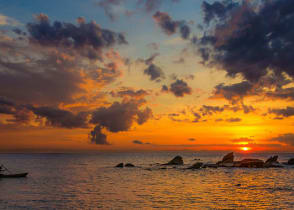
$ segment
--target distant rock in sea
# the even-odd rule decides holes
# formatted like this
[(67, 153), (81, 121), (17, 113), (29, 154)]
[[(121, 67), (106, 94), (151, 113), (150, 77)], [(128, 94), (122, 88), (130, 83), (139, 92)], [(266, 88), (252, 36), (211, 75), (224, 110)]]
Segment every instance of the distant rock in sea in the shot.
[(186, 169), (200, 169), (203, 165), (203, 163), (199, 162), (194, 163), (192, 166), (191, 166)]
[(294, 158), (292, 158), (288, 160), (288, 164), (290, 165), (294, 165)]
[(122, 168), (124, 167), (124, 164), (122, 163), (117, 164), (115, 167)]
[(177, 156), (175, 157), (170, 161), (167, 163), (162, 165), (183, 165), (184, 164), (183, 159), (181, 156)]
[(130, 163), (128, 163), (124, 165), (126, 166), (124, 167), (136, 167), (132, 164)]
[(231, 153), (229, 153), (223, 157), (222, 161), (220, 161), (216, 164), (219, 166), (226, 167), (233, 167), (234, 165), (234, 155), (232, 151)]
[(277, 155), (275, 156), (270, 157), (268, 160), (267, 159), (264, 165), (264, 167), (271, 168), (279, 168), (283, 167), (278, 161), (278, 157)]
[(264, 162), (262, 160), (258, 159), (244, 159), (240, 161), (236, 161), (234, 164), (234, 167), (239, 167), (254, 168), (263, 168), (264, 166)]

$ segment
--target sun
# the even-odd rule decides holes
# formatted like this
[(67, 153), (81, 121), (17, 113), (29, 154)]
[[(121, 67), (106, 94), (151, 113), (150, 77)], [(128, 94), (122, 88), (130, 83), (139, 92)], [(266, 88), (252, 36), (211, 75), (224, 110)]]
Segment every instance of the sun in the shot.
[(248, 151), (252, 149), (249, 147), (241, 147), (240, 149), (243, 151)]

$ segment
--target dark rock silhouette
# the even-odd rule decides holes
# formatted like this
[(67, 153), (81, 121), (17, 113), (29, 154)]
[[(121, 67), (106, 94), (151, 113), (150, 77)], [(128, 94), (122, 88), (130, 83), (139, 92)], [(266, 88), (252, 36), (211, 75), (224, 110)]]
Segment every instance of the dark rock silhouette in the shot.
[(199, 162), (194, 163), (192, 166), (191, 166), (186, 169), (200, 169), (203, 165), (203, 163)]
[(218, 165), (216, 164), (211, 163), (207, 163), (203, 165), (202, 168), (218, 168)]
[(264, 166), (264, 162), (262, 160), (256, 159), (244, 159), (240, 161), (236, 161), (234, 164), (234, 167), (239, 167), (254, 168), (263, 168)]
[(116, 167), (123, 168), (124, 166), (124, 164), (122, 163), (120, 163), (115, 166)]
[(234, 155), (232, 151), (231, 153), (229, 153), (223, 157), (222, 161), (220, 161), (216, 164), (219, 166), (226, 167), (233, 167), (234, 165)]
[(278, 161), (278, 156), (273, 156), (271, 157), (267, 160), (266, 161), (264, 167), (271, 168), (269, 167), (273, 168), (272, 167), (278, 168), (276, 167), (283, 167)]
[(292, 158), (288, 160), (288, 164), (290, 165), (294, 165), (294, 158)]
[(132, 164), (130, 163), (128, 163), (124, 165), (126, 166), (124, 167), (136, 167)]
[(167, 163), (162, 165), (183, 165), (184, 164), (183, 159), (181, 156), (177, 156), (175, 157), (170, 161)]

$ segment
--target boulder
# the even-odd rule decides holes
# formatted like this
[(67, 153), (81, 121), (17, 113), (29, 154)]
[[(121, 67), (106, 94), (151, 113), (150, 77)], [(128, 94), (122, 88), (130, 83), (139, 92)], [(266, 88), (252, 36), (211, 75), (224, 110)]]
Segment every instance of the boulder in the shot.
[(290, 165), (294, 165), (294, 158), (292, 158), (288, 160), (288, 164)]
[(234, 161), (234, 155), (232, 151), (231, 153), (229, 153), (223, 157), (222, 161), (220, 162), (225, 163), (233, 163)]
[(283, 167), (278, 161), (278, 156), (274, 156), (272, 157), (271, 157), (267, 160), (266, 161), (264, 165), (264, 167), (271, 168), (278, 168)]
[(191, 166), (186, 169), (200, 169), (203, 165), (203, 163), (199, 162), (194, 163), (192, 166)]
[(175, 157), (170, 161), (167, 163), (162, 165), (183, 165), (184, 164), (183, 159), (181, 156), (177, 156)]
[(124, 165), (126, 166), (124, 167), (136, 167), (132, 164), (130, 163), (128, 163)]
[(229, 153), (223, 157), (222, 161), (217, 162), (218, 167), (219, 166), (226, 167), (232, 167), (234, 164), (234, 155), (232, 151), (231, 153)]
[(115, 166), (116, 167), (123, 168), (124, 166), (124, 164), (122, 163), (120, 163)]
[(265, 163), (268, 164), (266, 163), (271, 163), (278, 162), (278, 156), (271, 156), (271, 157), (267, 159)]
[(234, 164), (234, 166), (239, 167), (254, 168), (263, 168), (264, 166), (264, 162), (262, 160), (256, 159), (244, 159), (239, 162)]

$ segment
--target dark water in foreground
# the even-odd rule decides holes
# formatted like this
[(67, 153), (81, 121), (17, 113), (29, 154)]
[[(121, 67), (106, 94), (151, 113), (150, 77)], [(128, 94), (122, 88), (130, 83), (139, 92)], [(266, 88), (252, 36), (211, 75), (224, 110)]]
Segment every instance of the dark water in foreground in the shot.
[[(224, 153), (174, 152), (143, 152), (139, 153), (109, 153), (87, 154), (0, 154), (0, 162), (17, 172), (26, 171), (30, 173), (28, 177), (23, 179), (0, 179), (0, 209), (95, 209), (99, 208), (108, 209), (148, 209), (152, 208), (209, 209), (290, 209), (294, 209), (294, 168), (272, 169), (249, 169), (233, 168), (204, 169), (192, 171), (179, 169), (155, 170), (143, 170), (153, 163), (163, 163), (168, 161), (178, 154), (182, 155), (186, 164), (191, 164), (195, 158), (199, 158), (204, 162), (220, 160)], [(120, 162), (130, 162), (144, 168), (128, 168), (120, 169), (112, 167)], [(251, 154), (246, 155), (236, 154), (237, 159), (248, 157), (266, 159), (270, 154)], [(280, 162), (294, 156), (294, 154), (280, 154)]]

